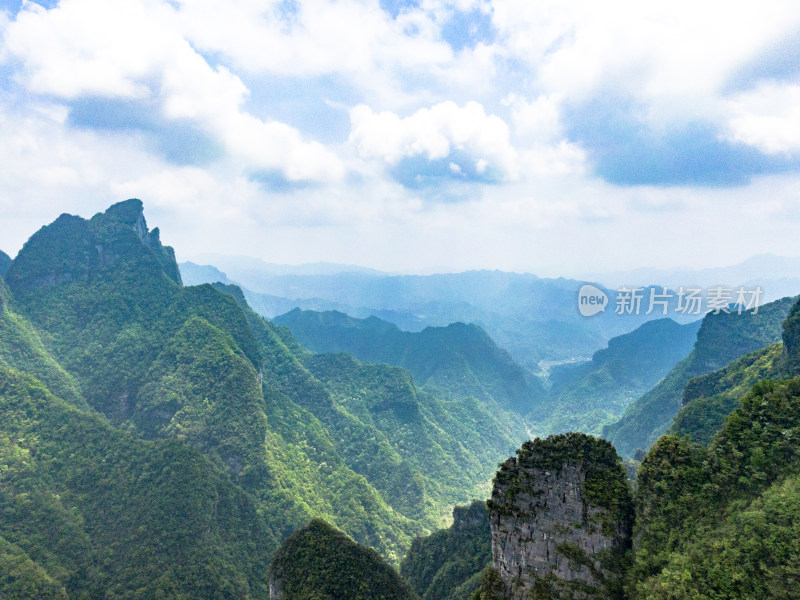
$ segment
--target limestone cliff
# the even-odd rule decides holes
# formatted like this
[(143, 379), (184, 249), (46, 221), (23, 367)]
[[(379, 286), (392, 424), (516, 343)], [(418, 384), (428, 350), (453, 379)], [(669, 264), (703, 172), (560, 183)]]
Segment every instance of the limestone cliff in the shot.
[(502, 465), (495, 478), (492, 496), (488, 504), (492, 538), (493, 565), (505, 583), (507, 599), (613, 599), (622, 597), (622, 576), (626, 552), (630, 546), (632, 518), (631, 494), (623, 465), (609, 442), (577, 433), (569, 433), (527, 442)]

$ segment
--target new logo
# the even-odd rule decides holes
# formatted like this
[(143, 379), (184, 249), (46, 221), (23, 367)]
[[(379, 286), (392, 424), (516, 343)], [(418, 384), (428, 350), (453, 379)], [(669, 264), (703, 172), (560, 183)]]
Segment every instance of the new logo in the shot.
[(580, 289), (578, 293), (578, 308), (581, 315), (589, 317), (604, 311), (608, 304), (608, 296), (604, 291), (591, 284), (584, 284)]

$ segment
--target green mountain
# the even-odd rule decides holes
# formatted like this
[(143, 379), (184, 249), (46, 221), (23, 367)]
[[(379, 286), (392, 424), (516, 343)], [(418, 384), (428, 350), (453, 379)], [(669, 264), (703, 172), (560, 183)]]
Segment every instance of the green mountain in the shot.
[[(690, 598), (749, 599), (794, 597), (800, 578), (797, 566), (800, 498), (800, 390), (800, 343), (800, 301), (793, 305), (782, 325), (783, 343), (775, 343), (737, 359), (718, 371), (689, 380), (684, 392), (685, 405), (672, 427), (675, 433), (660, 437), (643, 459), (636, 478), (633, 547), (626, 559), (625, 596), (629, 600)], [(496, 527), (499, 538), (523, 527), (527, 519), (537, 521), (537, 536), (522, 535), (516, 547), (506, 540), (493, 541), (493, 567), (476, 574), (487, 553), (479, 538), (460, 537), (455, 527), (415, 541), (402, 565), (402, 572), (423, 597), (468, 598), (462, 574), (469, 570), (470, 591), (480, 582), (480, 589), (472, 598), (498, 600), (510, 597), (500, 574), (541, 561), (554, 561), (544, 550), (548, 513), (555, 519), (566, 517), (555, 506), (573, 493), (574, 484), (567, 484), (562, 492), (551, 479), (570, 476), (566, 458), (550, 456), (533, 478), (499, 476), (495, 480), (495, 496), (504, 502), (513, 493), (532, 497), (500, 513), (502, 519), (519, 512), (516, 522)], [(704, 446), (680, 435), (703, 436)], [(602, 494), (610, 487), (601, 485), (594, 491)], [(498, 493), (498, 481), (510, 489)], [(554, 527), (558, 536), (570, 528)], [(542, 599), (553, 593), (540, 591)]]
[(702, 598), (738, 599), (795, 598), (800, 580), (797, 558), (800, 552), (798, 511), (800, 507), (800, 447), (796, 442), (800, 433), (800, 379), (778, 382), (764, 381), (756, 385), (731, 414), (707, 448), (676, 436), (663, 436), (650, 450), (641, 465), (637, 480), (636, 510), (637, 518), (634, 534), (634, 564), (629, 574), (629, 597), (633, 599)]
[(319, 519), (314, 519), (304, 528), (295, 532), (282, 543), (269, 568), (270, 598), (284, 598), (295, 600), (413, 600), (418, 598), (407, 583), (373, 550), (359, 545), (342, 532)]
[(634, 331), (611, 339), (607, 348), (597, 351), (589, 362), (572, 364), (554, 368), (548, 377), (552, 384), (548, 400), (529, 413), (530, 431), (541, 437), (565, 431), (580, 431), (592, 434), (599, 434), (603, 426), (619, 419), (627, 407), (664, 377), (670, 369), (691, 351), (700, 323), (678, 324), (669, 318), (646, 322)]
[[(523, 427), (491, 403), (472, 398), (452, 398), (417, 389), (410, 374), (403, 369), (363, 363), (344, 355), (317, 356), (302, 347), (289, 330), (264, 320), (249, 308), (240, 289), (226, 285), (183, 287), (171, 249), (160, 244), (158, 230), (148, 231), (139, 200), (128, 200), (88, 220), (64, 215), (32, 236), (11, 265), (1, 294), (4, 309), (0, 323), (0, 364), (33, 374), (66, 403), (137, 440), (180, 442), (205, 459), (253, 504), (270, 539), (278, 541), (314, 517), (323, 518), (396, 563), (415, 537), (445, 524), (452, 505), (486, 493), (493, 466), (526, 436)], [(270, 555), (277, 542), (264, 551)]]
[(11, 258), (6, 254), (0, 250), (0, 278), (4, 277), (7, 270), (11, 263)]
[(278, 542), (248, 495), (231, 482), (228, 473), (179, 440), (142, 441), (109, 425), (106, 420), (56, 398), (34, 377), (0, 366), (0, 533), (0, 597), (11, 599), (54, 598), (269, 598), (264, 573)]
[(479, 327), (473, 324), (454, 323), (444, 327), (429, 327), (418, 333), (402, 331), (394, 324), (374, 317), (357, 319), (337, 311), (319, 312), (296, 309), (274, 319), (275, 323), (288, 327), (304, 346), (318, 353), (346, 352), (361, 360), (400, 366), (410, 371), (417, 383), (443, 395), (451, 397), (472, 396), (482, 400), (493, 399), (506, 408), (525, 414), (543, 398), (544, 391), (539, 381), (521, 367)]
[(491, 538), (488, 513), (484, 501), (475, 501), (467, 506), (456, 506), (453, 512), (453, 524), (447, 529), (437, 531), (426, 538), (416, 538), (401, 564), (400, 573), (423, 600), (467, 600), (477, 591), (481, 583), (481, 572), (492, 563)]
[[(485, 270), (428, 275), (398, 275), (362, 270), (329, 271), (286, 269), (277, 270), (252, 259), (216, 257), (214, 264), (242, 288), (251, 306), (266, 318), (273, 318), (297, 307), (320, 311), (336, 310), (357, 318), (377, 317), (395, 324), (404, 331), (418, 332), (427, 327), (444, 327), (454, 322), (476, 323), (520, 365), (535, 372), (540, 361), (557, 361), (589, 356), (614, 337), (631, 331), (657, 315), (620, 315), (607, 311), (590, 319), (581, 316), (576, 308), (578, 290), (584, 282), (562, 278), (548, 279), (534, 275)], [(211, 283), (219, 281), (212, 270), (184, 263), (180, 266), (193, 281)], [(616, 304), (616, 292), (606, 289), (611, 307)]]
[(707, 444), (721, 428), (727, 416), (738, 406), (740, 401), (756, 383), (764, 379), (777, 380), (800, 376), (800, 345), (796, 342), (800, 336), (800, 303), (796, 303), (783, 323), (782, 342), (776, 343), (746, 355), (715, 372), (690, 380), (684, 389), (681, 408), (668, 432), (681, 436), (688, 435), (696, 442)]
[[(280, 343), (272, 347), (263, 377), (273, 379), (275, 386), (319, 419), (329, 431), (336, 449), (352, 468), (379, 489), (393, 508), (412, 518), (434, 515), (425, 525), (442, 526), (453, 504), (465, 501), (464, 492), (469, 489), (474, 495), (487, 492), (492, 465), (526, 435), (523, 425), (492, 402), (483, 402), (471, 397), (441, 397), (417, 388), (410, 374), (401, 368), (363, 363), (345, 354), (316, 355), (302, 348), (287, 328), (271, 326)], [(242, 291), (234, 286), (217, 285), (217, 289), (232, 295), (242, 306), (246, 306)], [(266, 322), (248, 309), (252, 323)]]
[(691, 379), (684, 389), (681, 408), (675, 418), (668, 432), (682, 437), (688, 434), (693, 441), (703, 444), (708, 444), (716, 433), (720, 430), (727, 417), (739, 404), (742, 397), (748, 393), (755, 384), (764, 379), (783, 379), (788, 375), (783, 359), (783, 345), (779, 342), (746, 355), (715, 372)]
[(629, 406), (620, 420), (603, 428), (603, 436), (614, 444), (620, 454), (629, 458), (638, 449), (646, 449), (667, 430), (680, 409), (684, 388), (691, 379), (717, 370), (743, 355), (781, 340), (782, 324), (795, 301), (791, 298), (785, 298), (760, 307), (755, 311), (709, 314), (704, 317), (691, 353), (674, 367), (659, 383)]
[(37, 330), (24, 318), (12, 310), (10, 292), (0, 278), (0, 366), (14, 369), (33, 374), (60, 398), (77, 407), (88, 409), (88, 405), (81, 395), (77, 381), (61, 367), (46, 348)]

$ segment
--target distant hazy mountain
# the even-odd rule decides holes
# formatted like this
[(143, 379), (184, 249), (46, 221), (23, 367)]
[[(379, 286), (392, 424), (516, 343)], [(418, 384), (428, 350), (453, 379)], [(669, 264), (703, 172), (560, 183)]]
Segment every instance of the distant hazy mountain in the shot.
[(193, 262), (213, 264), (229, 274), (236, 280), (249, 287), (257, 289), (256, 283), (259, 276), (264, 274), (279, 275), (331, 275), (343, 273), (356, 273), (385, 276), (389, 273), (356, 265), (348, 265), (326, 262), (321, 262), (293, 265), (270, 263), (254, 257), (209, 253), (193, 256)]
[(493, 399), (503, 406), (524, 414), (543, 399), (544, 391), (540, 382), (520, 366), (479, 327), (473, 324), (454, 323), (445, 327), (429, 327), (420, 332), (404, 332), (392, 323), (373, 317), (357, 319), (336, 311), (319, 312), (296, 309), (274, 319), (277, 324), (287, 326), (304, 346), (319, 353), (346, 352), (364, 361), (402, 366), (410, 371), (418, 384), (427, 386), (449, 396), (457, 397), (473, 396), (480, 399)]
[(229, 284), (233, 283), (224, 272), (213, 266), (209, 265), (200, 265), (190, 262), (185, 262), (179, 264), (182, 280), (185, 285), (200, 285), (206, 283), (221, 282), (219, 283)]
[(608, 287), (615, 288), (621, 285), (654, 285), (665, 286), (675, 289), (681, 286), (697, 285), (704, 287), (719, 285), (733, 286), (744, 285), (748, 286), (761, 285), (764, 291), (764, 300), (769, 301), (797, 294), (800, 290), (800, 258), (792, 257), (783, 257), (770, 254), (765, 254), (752, 257), (738, 264), (726, 267), (702, 269), (680, 269), (664, 270), (643, 268), (634, 270), (587, 274), (587, 279), (599, 281)]
[[(241, 280), (228, 269), (223, 269), (227, 277), (242, 285), (249, 303), (262, 315), (271, 318), (296, 307), (323, 311), (336, 310), (358, 318), (373, 316), (392, 322), (407, 331), (420, 331), (428, 326), (443, 327), (455, 322), (474, 323), (480, 326), (520, 364), (532, 370), (537, 370), (539, 361), (589, 357), (615, 336), (632, 331), (644, 322), (665, 316), (658, 310), (648, 313), (646, 295), (638, 314), (615, 315), (617, 292), (599, 287), (608, 297), (607, 310), (592, 317), (582, 317), (578, 310), (578, 292), (584, 282), (565, 279), (543, 279), (534, 275), (491, 271), (479, 271), (421, 276), (376, 274), (372, 272), (346, 272), (319, 275), (277, 274), (265, 268), (257, 274), (240, 272)], [(216, 274), (185, 263), (181, 267), (188, 275), (212, 283)], [(674, 319), (686, 322), (699, 318), (674, 313), (674, 298), (668, 312)]]

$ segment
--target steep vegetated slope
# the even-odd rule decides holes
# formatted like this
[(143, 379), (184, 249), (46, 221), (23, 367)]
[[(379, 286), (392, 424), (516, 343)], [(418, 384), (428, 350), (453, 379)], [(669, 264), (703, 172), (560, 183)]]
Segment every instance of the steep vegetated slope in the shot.
[(629, 575), (629, 591), (632, 598), (667, 598), (706, 597), (738, 599), (793, 598), (800, 584), (797, 557), (800, 552), (800, 522), (797, 518), (800, 499), (800, 380), (793, 379), (780, 382), (764, 381), (756, 385), (731, 414), (707, 448), (677, 436), (663, 436), (646, 456), (639, 471), (636, 506), (637, 522), (634, 536), (635, 564)]
[(4, 277), (7, 270), (11, 263), (11, 258), (6, 254), (0, 250), (0, 278)]
[(264, 573), (279, 540), (260, 516), (251, 497), (231, 482), (227, 473), (191, 447), (176, 440), (142, 441), (114, 428), (97, 415), (88, 414), (51, 395), (42, 384), (29, 375), (0, 366), (0, 515), (0, 597), (12, 599), (49, 598), (139, 598), (144, 597), (269, 598)]
[(274, 340), (267, 355), (269, 366), (264, 372), (277, 388), (315, 415), (330, 432), (335, 447), (353, 469), (367, 478), (397, 510), (416, 519), (434, 513), (439, 517), (429, 525), (442, 525), (451, 504), (466, 501), (465, 490), (474, 496), (486, 493), (492, 465), (526, 436), (522, 423), (498, 408), (493, 401), (484, 402), (471, 397), (442, 397), (417, 389), (409, 373), (400, 368), (362, 363), (345, 354), (316, 355), (302, 348), (288, 329), (267, 323), (246, 307), (242, 292), (237, 287), (217, 285), (218, 290), (232, 294), (244, 308), (257, 331), (259, 322), (266, 324)]
[[(594, 448), (590, 455), (603, 458), (603, 443), (574, 433), (528, 443), (498, 471), (490, 507), (493, 539), (493, 567), (483, 570), (474, 600), (505, 600), (518, 597), (551, 598), (595, 598), (624, 597), (631, 599), (717, 598), (726, 599), (794, 598), (800, 579), (797, 563), (800, 527), (800, 381), (800, 301), (783, 322), (783, 341), (746, 355), (711, 374), (692, 379), (684, 390), (687, 403), (672, 429), (701, 438), (705, 445), (673, 434), (660, 437), (641, 462), (633, 496), (634, 512), (631, 554), (619, 553), (611, 588), (597, 587), (604, 561), (591, 558), (594, 551), (612, 546), (592, 542), (592, 536), (601, 533), (589, 524), (578, 528), (587, 511), (575, 508), (581, 497), (625, 498), (625, 485), (619, 460), (595, 460), (593, 476), (580, 477), (587, 461), (576, 459), (575, 448)], [(404, 563), (412, 566), (409, 577), (438, 575), (431, 547), (439, 548), (448, 531), (415, 542)], [(461, 545), (461, 562), (477, 561), (482, 552)], [(631, 515), (628, 501), (609, 504), (617, 507), (628, 506), (616, 515)], [(606, 478), (602, 483), (589, 483), (600, 475)], [(433, 568), (425, 571), (426, 557)]]
[(667, 430), (681, 407), (681, 400), (685, 386), (691, 379), (717, 370), (743, 355), (760, 349), (781, 339), (782, 324), (796, 299), (785, 298), (741, 314), (733, 313), (707, 314), (701, 324), (693, 350), (685, 359), (680, 362), (653, 388), (629, 406), (620, 420), (603, 428), (603, 436), (613, 443), (621, 455), (630, 457), (638, 449), (646, 449), (662, 434)]
[(309, 525), (294, 533), (285, 540), (276, 554), (269, 571), (271, 600), (338, 600), (346, 598), (350, 600), (419, 600), (411, 588), (374, 550), (359, 545), (347, 536), (320, 519), (313, 519)]
[[(337, 456), (323, 426), (296, 409), (284, 428), (302, 436), (303, 443), (286, 441), (277, 422), (269, 429), (259, 373), (263, 366), (263, 353), (240, 307), (230, 298), (208, 287), (181, 288), (171, 251), (160, 246), (157, 233), (147, 232), (139, 201), (127, 201), (88, 221), (65, 215), (33, 236), (12, 264), (7, 279), (20, 310), (41, 329), (59, 362), (77, 379), (88, 403), (115, 423), (150, 438), (173, 437), (186, 440), (228, 470), (234, 482), (256, 496), (276, 536), (299, 526), (316, 513), (337, 520), (357, 537), (391, 555), (406, 544), (412, 526), (393, 513), (381, 496)], [(318, 435), (301, 435), (301, 431), (317, 428)]]
[(782, 341), (748, 354), (717, 371), (690, 380), (684, 389), (681, 408), (669, 431), (679, 436), (688, 435), (696, 442), (707, 444), (721, 428), (727, 416), (738, 406), (740, 401), (756, 383), (764, 379), (777, 380), (800, 376), (800, 303), (795, 303), (783, 324)]
[(693, 441), (707, 445), (716, 433), (720, 430), (727, 417), (739, 404), (741, 398), (749, 392), (752, 386), (763, 379), (781, 379), (788, 375), (783, 359), (783, 345), (778, 342), (757, 351), (747, 354), (718, 371), (692, 379), (685, 386), (682, 397), (682, 406), (675, 418), (668, 432), (680, 436), (689, 435)]
[[(138, 199), (121, 203), (89, 220), (63, 215), (33, 236), (11, 264), (2, 293), (4, 311), (0, 323), (0, 364), (33, 373), (67, 402), (90, 414), (99, 413), (112, 425), (144, 440), (176, 440), (202, 455), (252, 501), (271, 540), (278, 540), (318, 515), (397, 562), (415, 534), (440, 525), (453, 504), (481, 494), (488, 484), (492, 466), (524, 435), (519, 425), (495, 416), (493, 408), (474, 399), (440, 398), (430, 393), (419, 393), (407, 371), (359, 363), (347, 357), (318, 358), (300, 346), (288, 330), (268, 322), (248, 308), (239, 288), (182, 287), (172, 249), (161, 245), (158, 230), (148, 231)], [(336, 360), (349, 360), (349, 373), (358, 383), (343, 381), (335, 375)]]
[(691, 351), (700, 322), (681, 325), (670, 319), (661, 319), (644, 323), (634, 331), (611, 339), (607, 348), (597, 351), (589, 362), (567, 365), (553, 369), (549, 378), (552, 383), (548, 400), (530, 413), (529, 420), (532, 432), (540, 436), (569, 431), (599, 434), (603, 426), (619, 418), (629, 404), (651, 388)]
[(539, 381), (521, 367), (479, 327), (472, 324), (454, 323), (444, 327), (429, 327), (418, 333), (401, 331), (395, 324), (373, 317), (357, 319), (336, 311), (319, 312), (296, 309), (275, 319), (276, 323), (289, 327), (303, 345), (318, 353), (346, 352), (363, 361), (401, 366), (411, 372), (418, 385), (427, 386), (440, 394), (454, 397), (473, 396), (482, 400), (493, 399), (502, 406), (524, 414), (541, 401), (544, 391)]
[(62, 368), (45, 347), (38, 332), (25, 318), (14, 312), (8, 290), (0, 278), (0, 365), (36, 375), (58, 397), (75, 406), (88, 409), (88, 405), (81, 395), (77, 381)]
[(484, 501), (474, 501), (469, 506), (455, 506), (453, 513), (453, 523), (450, 528), (438, 531), (427, 537), (415, 539), (401, 565), (400, 573), (423, 600), (463, 600), (471, 597), (479, 589), (481, 572), (492, 563), (491, 534), (487, 509)]

